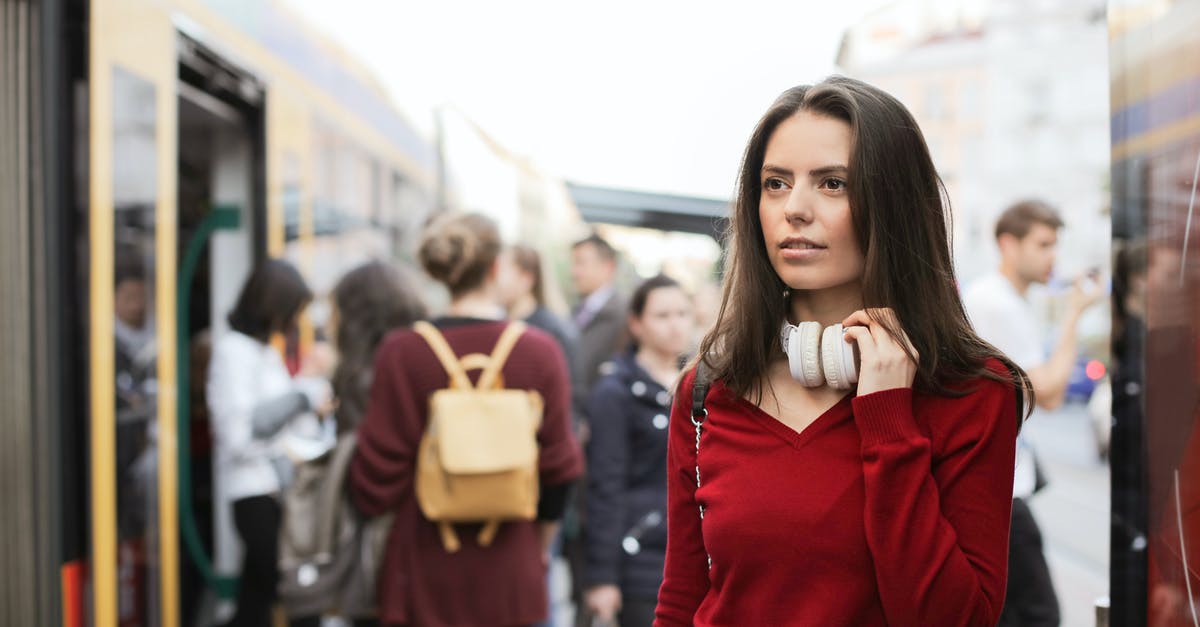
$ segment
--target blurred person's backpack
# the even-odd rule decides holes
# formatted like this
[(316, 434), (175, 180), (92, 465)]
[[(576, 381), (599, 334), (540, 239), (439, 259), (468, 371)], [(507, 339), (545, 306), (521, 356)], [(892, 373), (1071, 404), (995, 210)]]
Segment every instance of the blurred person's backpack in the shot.
[[(435, 391), (430, 397), (428, 423), (418, 451), (415, 490), (419, 508), (428, 519), (438, 524), (445, 551), (455, 553), (461, 545), (453, 525), (457, 523), (484, 523), (477, 539), (480, 546), (490, 546), (503, 520), (535, 520), (539, 495), (537, 432), (542, 422), (543, 398), (535, 391), (505, 389), (501, 374), (506, 359), (525, 329), (524, 323), (513, 322), (503, 331), (490, 356), (477, 353), (458, 358), (437, 329), (427, 322), (417, 322), (413, 328), (428, 343), (449, 376), (449, 387)], [(467, 370), (483, 369), (477, 385), (471, 385)]]
[(393, 517), (388, 515), (367, 519), (357, 512), (346, 489), (346, 474), (357, 443), (355, 432), (349, 432), (339, 438), (336, 446), (318, 458), (297, 465), (292, 483), (283, 494), (283, 515), (279, 539), (280, 600), (289, 618), (335, 614), (351, 618), (375, 617), (377, 596), (376, 580)]

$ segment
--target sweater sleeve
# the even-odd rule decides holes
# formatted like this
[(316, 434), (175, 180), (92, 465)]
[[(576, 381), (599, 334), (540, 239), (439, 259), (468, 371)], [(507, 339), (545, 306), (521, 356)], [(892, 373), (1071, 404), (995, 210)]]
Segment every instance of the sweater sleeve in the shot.
[(355, 504), (364, 515), (375, 516), (394, 510), (405, 496), (412, 494), (415, 469), (415, 460), (420, 437), (420, 408), (401, 364), (401, 350), (397, 342), (387, 342), (378, 351), (366, 413), (358, 431), (356, 450), (349, 471), (350, 491)]
[(981, 380), (978, 390), (960, 399), (947, 399), (939, 405), (950, 414), (936, 417), (945, 434), (944, 454), (932, 458), (930, 440), (922, 433), (914, 417), (912, 389), (906, 388), (882, 391), (853, 399), (853, 411), (861, 436), (866, 499), (865, 524), (868, 545), (874, 557), (877, 584), (889, 625), (995, 625), (1000, 617), (1005, 592), (1016, 431), (1015, 397), (1012, 386)]
[(618, 584), (622, 552), (621, 539), (625, 508), (630, 445), (627, 428), (627, 412), (618, 382), (609, 377), (601, 381), (589, 397), (586, 409), (591, 436), (588, 442), (587, 539), (585, 585)]
[(540, 389), (544, 402), (543, 423), (538, 432), (540, 482), (544, 487), (570, 483), (583, 473), (583, 454), (573, 431), (571, 416), (571, 387), (568, 368), (561, 348), (549, 335), (538, 333), (538, 338), (530, 337), (535, 330), (531, 330), (521, 342), (529, 342), (538, 360), (544, 360), (545, 368)]
[(675, 397), (670, 419), (667, 457), (668, 505), (668, 533), (664, 577), (660, 590), (654, 627), (691, 626), (696, 612), (709, 589), (708, 564), (696, 497), (696, 433), (690, 417), (691, 390), (695, 375), (694, 371), (685, 376)]

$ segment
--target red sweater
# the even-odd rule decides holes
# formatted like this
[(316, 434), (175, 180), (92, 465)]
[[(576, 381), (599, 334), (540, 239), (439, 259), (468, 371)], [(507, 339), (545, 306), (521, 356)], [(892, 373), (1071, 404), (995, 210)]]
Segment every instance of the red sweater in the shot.
[[(668, 450), (668, 543), (664, 583), (660, 589), (655, 625), (904, 626), (996, 625), (1003, 605), (1017, 422), (1013, 386), (985, 379), (968, 383), (971, 394), (957, 399), (920, 394), (906, 388), (843, 399), (799, 434), (716, 381), (710, 389), (699, 454), (702, 488), (696, 489), (696, 439), (689, 413), (694, 372), (686, 376), (672, 412)], [(1007, 376), (1005, 367), (995, 360), (988, 367)], [(706, 506), (702, 526), (696, 501)]]
[[(448, 385), (448, 376), (425, 341), (412, 331), (399, 331), (386, 338), (378, 351), (371, 393), (364, 421), (359, 428), (357, 450), (350, 467), (349, 482), (355, 504), (367, 515), (395, 512), (395, 521), (388, 539), (379, 576), (379, 612), (383, 625), (418, 625), (422, 627), (528, 625), (543, 618), (548, 607), (538, 521), (503, 523), (491, 546), (483, 548), (474, 541), (480, 525), (460, 525), (461, 550), (453, 555), (445, 552), (436, 526), (421, 515), (414, 493), (416, 451), (427, 421), (428, 399), (432, 392)], [(529, 329), (517, 342), (501, 373), (507, 388), (539, 390), (545, 402), (542, 428), (538, 431), (540, 481), (545, 487), (566, 484), (582, 474), (583, 458), (570, 424), (570, 387), (565, 359), (555, 340), (539, 330)], [(471, 353), (490, 354), (505, 325), (498, 322), (479, 321), (441, 329), (448, 343), (459, 356)], [(475, 383), (479, 371), (469, 373)]]

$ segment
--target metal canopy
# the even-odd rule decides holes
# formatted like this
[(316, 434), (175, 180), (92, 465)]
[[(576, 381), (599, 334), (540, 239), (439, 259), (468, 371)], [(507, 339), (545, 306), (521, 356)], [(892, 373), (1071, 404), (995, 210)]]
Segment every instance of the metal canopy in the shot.
[(567, 182), (568, 191), (585, 221), (592, 223), (602, 223), (695, 233), (708, 235), (719, 241), (727, 223), (730, 205), (728, 201), (706, 198), (618, 189), (583, 185)]

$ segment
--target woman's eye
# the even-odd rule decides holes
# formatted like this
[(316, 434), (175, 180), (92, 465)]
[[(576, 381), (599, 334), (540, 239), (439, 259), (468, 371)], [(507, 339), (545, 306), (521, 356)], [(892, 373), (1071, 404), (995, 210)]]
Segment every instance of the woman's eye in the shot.
[(833, 191), (844, 191), (846, 188), (846, 183), (844, 180), (833, 178), (823, 180), (822, 186)]
[(778, 191), (784, 189), (786, 186), (785, 182), (781, 179), (773, 177), (765, 180), (763, 184), (764, 189), (771, 191)]

